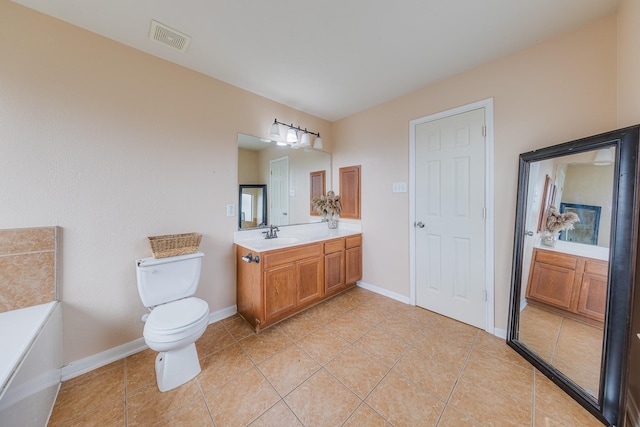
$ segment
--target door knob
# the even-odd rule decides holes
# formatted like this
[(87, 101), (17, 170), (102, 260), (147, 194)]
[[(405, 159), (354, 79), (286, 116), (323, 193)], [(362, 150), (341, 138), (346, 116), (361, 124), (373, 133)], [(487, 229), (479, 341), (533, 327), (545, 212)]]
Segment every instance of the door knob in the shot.
[(526, 231), (525, 234), (526, 236), (530, 236), (530, 237), (534, 235), (534, 232), (532, 231)]
[(420, 228), (424, 228), (425, 226), (424, 222), (422, 221), (420, 221), (416, 223), (415, 222), (414, 226)]

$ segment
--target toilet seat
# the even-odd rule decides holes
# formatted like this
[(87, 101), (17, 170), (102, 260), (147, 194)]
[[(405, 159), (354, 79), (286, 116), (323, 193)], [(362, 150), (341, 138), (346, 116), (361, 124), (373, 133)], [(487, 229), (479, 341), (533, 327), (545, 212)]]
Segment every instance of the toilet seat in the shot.
[(208, 321), (209, 308), (207, 303), (200, 299), (194, 297), (190, 297), (157, 306), (150, 313), (145, 325), (143, 334), (146, 339), (156, 342), (169, 342), (178, 341), (187, 337), (202, 328), (206, 328)]

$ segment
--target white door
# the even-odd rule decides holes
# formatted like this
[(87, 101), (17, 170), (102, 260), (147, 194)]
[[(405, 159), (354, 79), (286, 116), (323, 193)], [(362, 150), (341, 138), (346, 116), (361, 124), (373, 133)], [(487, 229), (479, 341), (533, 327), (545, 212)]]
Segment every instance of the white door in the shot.
[(270, 185), (269, 198), (270, 200), (269, 225), (289, 225), (289, 219), (288, 213), (289, 209), (289, 161), (288, 157), (284, 157), (270, 161)]
[(435, 120), (417, 124), (415, 128), (415, 261), (416, 305), (475, 326), (484, 329), (486, 324), (485, 182), (485, 108), (474, 110)]

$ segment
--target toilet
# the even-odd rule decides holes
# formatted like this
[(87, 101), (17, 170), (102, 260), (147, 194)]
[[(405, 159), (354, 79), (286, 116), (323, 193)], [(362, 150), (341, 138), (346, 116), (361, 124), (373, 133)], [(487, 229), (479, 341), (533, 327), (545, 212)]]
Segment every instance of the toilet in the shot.
[(176, 388), (194, 378), (201, 371), (195, 343), (205, 331), (209, 321), (209, 308), (206, 301), (193, 297), (197, 289), (200, 276), (203, 253), (196, 253), (163, 258), (144, 258), (136, 261), (137, 286), (142, 303), (152, 311), (143, 317), (145, 324), (143, 334), (147, 346), (158, 353), (155, 362), (156, 379), (159, 390), (163, 392)]

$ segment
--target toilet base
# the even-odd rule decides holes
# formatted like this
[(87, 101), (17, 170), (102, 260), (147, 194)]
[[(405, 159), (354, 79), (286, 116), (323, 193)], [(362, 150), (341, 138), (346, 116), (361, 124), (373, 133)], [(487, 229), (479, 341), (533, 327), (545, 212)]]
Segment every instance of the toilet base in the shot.
[(185, 383), (194, 378), (199, 374), (201, 370), (196, 349), (195, 342), (189, 345), (180, 349), (163, 352), (158, 353), (155, 363), (155, 367), (158, 387), (161, 392), (169, 391)]

